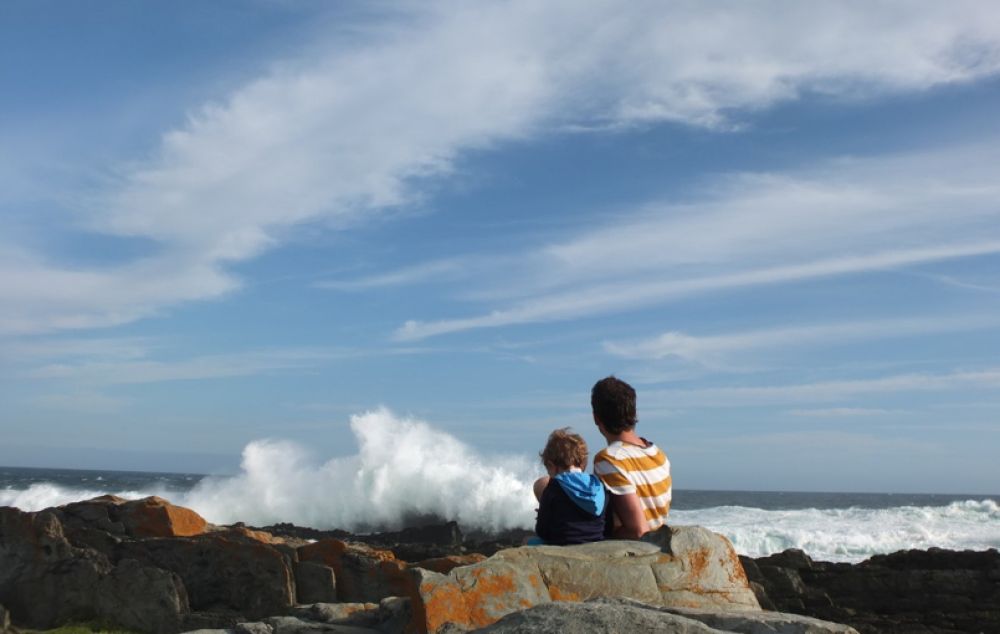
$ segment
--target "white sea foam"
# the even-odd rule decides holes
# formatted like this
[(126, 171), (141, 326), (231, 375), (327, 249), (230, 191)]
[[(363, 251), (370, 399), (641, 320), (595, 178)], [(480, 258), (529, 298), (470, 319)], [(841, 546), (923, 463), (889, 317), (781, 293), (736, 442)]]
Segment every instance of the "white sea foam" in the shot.
[[(25, 489), (0, 489), (0, 506), (11, 506), (28, 511), (35, 511), (51, 507), (57, 506), (106, 494), (106, 491), (62, 487), (52, 483), (34, 483)], [(164, 491), (121, 491), (114, 494), (128, 499), (144, 497), (151, 495), (164, 495)]]
[(451, 436), (417, 420), (398, 417), (384, 408), (351, 417), (351, 427), (359, 447), (358, 455), (316, 463), (301, 446), (282, 441), (254, 441), (244, 449), (241, 474), (230, 478), (209, 478), (200, 483), (180, 500), (214, 522), (243, 521), (260, 525), (284, 521), (316, 527), (400, 526), (407, 516), (431, 514), (456, 520), (463, 526), (496, 530), (533, 524), (535, 505), (530, 486), (539, 469), (525, 458), (485, 457)]
[(701, 525), (727, 536), (739, 553), (754, 556), (764, 556), (790, 548), (800, 548), (816, 560), (858, 562), (872, 555), (907, 549), (924, 549), (932, 547), (980, 550), (1000, 547), (1000, 507), (992, 500), (967, 500), (936, 507), (904, 506), (880, 509), (858, 508), (830, 509), (771, 510), (731, 506), (671, 512), (672, 523)]

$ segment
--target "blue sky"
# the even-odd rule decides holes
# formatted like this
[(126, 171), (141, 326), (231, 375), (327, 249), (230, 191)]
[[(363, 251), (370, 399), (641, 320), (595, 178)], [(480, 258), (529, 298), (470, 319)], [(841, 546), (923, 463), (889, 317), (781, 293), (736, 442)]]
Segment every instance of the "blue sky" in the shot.
[(426, 421), (484, 453), (535, 454), (552, 428), (570, 424), (599, 445), (589, 414), (589, 387), (612, 372), (638, 388), (640, 431), (667, 449), (679, 488), (846, 490), (997, 493), (1000, 469), (1000, 10), (991, 2), (723, 3), (707, 9), (700, 3), (293, 3), (261, 2), (73, 3), (12, 1), (0, 5), (0, 400), (0, 464), (221, 472), (235, 470), (243, 446), (261, 437), (292, 440), (324, 458), (356, 452), (349, 418), (379, 406)]

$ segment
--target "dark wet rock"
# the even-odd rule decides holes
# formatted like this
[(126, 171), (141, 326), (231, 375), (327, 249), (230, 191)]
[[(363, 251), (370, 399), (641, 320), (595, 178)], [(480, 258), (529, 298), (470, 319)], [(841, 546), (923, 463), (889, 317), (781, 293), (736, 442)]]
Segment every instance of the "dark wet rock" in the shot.
[(1000, 554), (994, 549), (986, 551), (955, 551), (934, 548), (927, 550), (911, 550), (876, 556), (857, 564), (814, 561), (799, 550), (791, 550), (758, 559), (740, 558), (762, 605), (767, 600), (776, 609), (850, 624), (865, 634), (885, 633), (894, 634), (914, 633), (939, 634), (959, 632), (1000, 632)]
[(190, 538), (165, 538), (150, 540), (125, 542), (120, 546), (119, 553), (156, 567), (174, 572), (183, 581), (193, 610), (209, 610), (220, 607), (231, 609), (250, 619), (285, 613), (296, 601), (292, 566), (295, 562), (272, 545), (236, 531), (210, 533)]
[(150, 632), (172, 632), (177, 630), (189, 608), (186, 592), (178, 577), (170, 572), (129, 560), (113, 562), (104, 554), (93, 549), (74, 546), (66, 537), (58, 514), (50, 510), (36, 513), (28, 513), (4, 506), (0, 511), (0, 601), (9, 608), (11, 619), (20, 626), (41, 629), (51, 628), (70, 621), (102, 620), (129, 628)]
[(297, 598), (299, 604), (309, 604), (329, 602), (335, 602), (337, 599), (336, 582), (334, 570), (328, 566), (319, 563), (306, 561), (294, 563)]

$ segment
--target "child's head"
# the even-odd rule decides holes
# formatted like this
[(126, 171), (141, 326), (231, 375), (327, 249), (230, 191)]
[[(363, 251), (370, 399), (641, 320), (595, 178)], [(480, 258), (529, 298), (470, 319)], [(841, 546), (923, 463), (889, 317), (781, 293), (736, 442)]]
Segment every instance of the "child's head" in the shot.
[(580, 435), (572, 433), (568, 427), (553, 431), (550, 435), (544, 449), (539, 455), (547, 468), (556, 473), (569, 470), (572, 466), (585, 470), (588, 460), (588, 451), (586, 443)]

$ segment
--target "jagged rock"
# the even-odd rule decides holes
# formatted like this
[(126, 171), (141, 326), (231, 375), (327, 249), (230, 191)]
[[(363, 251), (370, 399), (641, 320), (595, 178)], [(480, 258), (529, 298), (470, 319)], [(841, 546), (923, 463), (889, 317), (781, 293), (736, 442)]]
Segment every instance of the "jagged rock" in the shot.
[(1000, 589), (995, 572), (1000, 570), (1000, 554), (995, 549), (979, 552), (967, 551), (959, 552), (933, 548), (926, 551), (906, 551), (876, 556), (858, 564), (835, 563), (815, 561), (800, 551), (787, 551), (759, 559), (746, 567), (751, 579), (759, 584), (777, 609), (848, 624), (865, 633), (909, 633), (1000, 632)]
[[(364, 615), (373, 613), (378, 611), (379, 607), (376, 603), (331, 603), (316, 603), (295, 608), (291, 615), (301, 619), (329, 623), (338, 623), (348, 621), (360, 613)], [(361, 618), (362, 621), (377, 621), (377, 617), (366, 617)]]
[(336, 582), (337, 598), (343, 602), (377, 602), (389, 596), (410, 596), (412, 584), (406, 572), (408, 564), (397, 559), (391, 551), (375, 549), (363, 544), (350, 544), (334, 539), (326, 539), (298, 548), (299, 561), (319, 563), (333, 569)]
[(530, 565), (516, 565), (503, 561), (491, 559), (478, 564), (457, 568), (445, 575), (414, 567), (410, 572), (415, 583), (410, 630), (420, 632), (438, 632), (448, 622), (467, 628), (481, 627), (493, 623), (507, 614), (550, 601), (549, 594), (536, 567), (532, 571)]
[(264, 623), (272, 627), (274, 634), (381, 634), (378, 630), (354, 625), (320, 623), (291, 616), (278, 616), (265, 619)]
[(153, 632), (175, 632), (189, 608), (187, 596), (179, 578), (169, 572), (145, 566), (136, 561), (122, 561), (117, 567), (103, 554), (91, 549), (74, 547), (66, 538), (58, 514), (52, 511), (26, 513), (10, 507), (0, 508), (0, 600), (9, 607), (12, 619), (18, 624), (33, 628), (46, 629), (71, 621), (103, 620), (129, 628)]
[(174, 505), (159, 497), (152, 496), (139, 500), (129, 501), (117, 506), (117, 521), (121, 522), (128, 534), (134, 537), (179, 537), (199, 535), (205, 532), (208, 524), (201, 516), (189, 509)]
[(283, 614), (296, 602), (291, 559), (275, 547), (252, 538), (239, 531), (221, 531), (185, 538), (166, 538), (126, 542), (120, 546), (120, 554), (178, 574), (186, 588), (192, 610), (209, 610), (223, 606), (236, 611), (244, 616), (243, 620)]
[(262, 622), (245, 622), (239, 623), (234, 627), (234, 634), (273, 634), (274, 630), (272, 626)]
[(410, 599), (401, 597), (387, 597), (378, 604), (370, 603), (319, 603), (296, 607), (290, 615), (302, 620), (329, 624), (346, 625), (375, 629), (388, 634), (398, 634), (404, 631), (411, 618)]
[(308, 561), (295, 563), (294, 567), (297, 598), (299, 604), (318, 604), (337, 601), (337, 595), (335, 574), (333, 569), (321, 563)]

